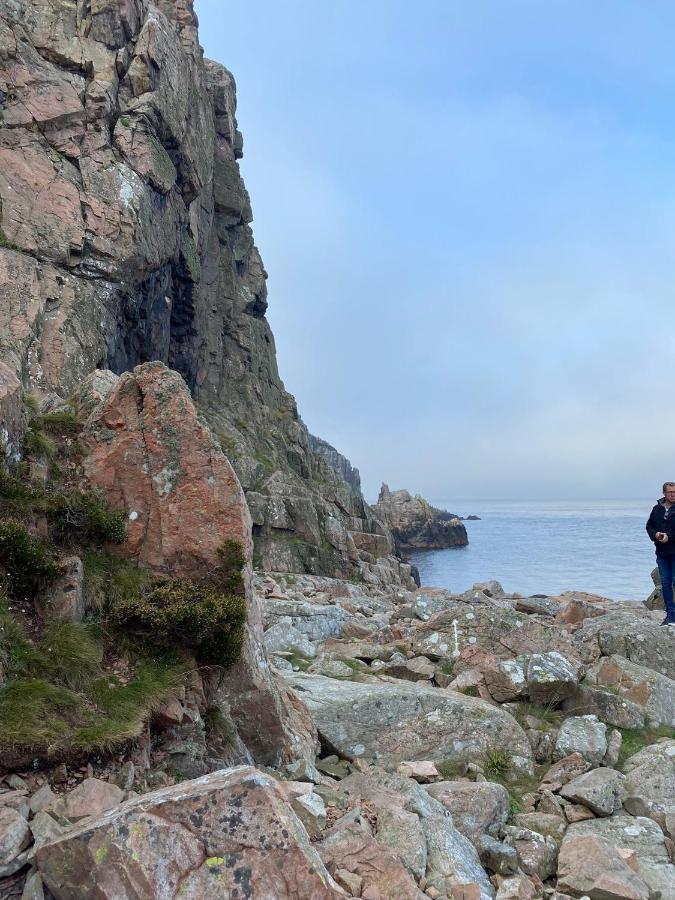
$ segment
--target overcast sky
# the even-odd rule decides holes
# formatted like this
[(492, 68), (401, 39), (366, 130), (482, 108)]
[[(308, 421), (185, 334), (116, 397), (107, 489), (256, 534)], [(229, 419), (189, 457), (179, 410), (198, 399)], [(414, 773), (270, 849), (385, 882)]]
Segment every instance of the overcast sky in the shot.
[(276, 338), (280, 372), (310, 430), (331, 442), (360, 469), (367, 499), (374, 500), (382, 480), (435, 499), (652, 497), (665, 479), (675, 480), (674, 340), (671, 334), (675, 285), (675, 5), (617, 0), (419, 0), (415, 5), (397, 0), (249, 0), (245, 3), (195, 0), (205, 54), (227, 65), (238, 82), (238, 121), (245, 138), (242, 171), (253, 202), (255, 236), (269, 274), (269, 318)]

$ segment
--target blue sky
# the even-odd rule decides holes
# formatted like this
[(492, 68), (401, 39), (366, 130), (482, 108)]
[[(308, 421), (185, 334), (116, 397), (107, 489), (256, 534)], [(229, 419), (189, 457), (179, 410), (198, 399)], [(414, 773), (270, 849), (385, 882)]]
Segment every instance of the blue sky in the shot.
[(276, 336), (280, 372), (310, 430), (331, 442), (360, 468), (367, 498), (374, 499), (381, 481), (438, 499), (651, 497), (664, 479), (675, 480), (675, 425), (669, 411), (673, 364), (672, 320), (675, 247), (675, 6), (663, 3), (490, 0), (334, 3), (260, 0), (237, 4), (195, 0), (205, 54), (227, 65), (238, 82), (238, 121), (245, 138), (242, 171), (253, 202), (255, 236), (269, 274), (269, 319)]

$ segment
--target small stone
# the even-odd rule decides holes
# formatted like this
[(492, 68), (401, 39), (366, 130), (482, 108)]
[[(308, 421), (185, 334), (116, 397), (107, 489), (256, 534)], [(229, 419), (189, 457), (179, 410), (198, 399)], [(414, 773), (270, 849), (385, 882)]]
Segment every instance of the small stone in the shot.
[(480, 885), (476, 883), (466, 883), (468, 884), (455, 885), (451, 886), (449, 895), (452, 900), (481, 900), (481, 892)]
[(45, 784), (34, 793), (30, 799), (30, 809), (33, 814), (35, 814), (43, 810), (54, 800), (55, 796), (49, 784)]
[(8, 806), (1, 806), (0, 811), (0, 865), (6, 865), (12, 862), (27, 845), (29, 841), (30, 831), (26, 818), (14, 809)]
[(564, 813), (566, 818), (569, 823), (573, 823), (593, 818), (595, 818), (595, 814), (588, 808), (580, 804), (571, 803), (565, 806)]
[(334, 874), (335, 881), (352, 897), (360, 897), (362, 888), (363, 880), (360, 876), (345, 869), (337, 869)]
[(44, 810), (72, 821), (86, 817), (100, 814), (120, 804), (124, 798), (124, 792), (117, 786), (96, 778), (87, 778), (71, 791), (63, 796), (55, 798)]
[(44, 892), (42, 880), (40, 874), (36, 870), (32, 870), (26, 880), (23, 891), (21, 895), (21, 900), (44, 900)]
[(430, 783), (441, 780), (442, 777), (432, 761), (403, 761), (398, 766), (396, 770), (398, 774), (415, 780), (419, 783)]
[(24, 779), (19, 776), (15, 774), (11, 774), (5, 778), (6, 783), (14, 790), (22, 790), (27, 792), (29, 789), (28, 783)]

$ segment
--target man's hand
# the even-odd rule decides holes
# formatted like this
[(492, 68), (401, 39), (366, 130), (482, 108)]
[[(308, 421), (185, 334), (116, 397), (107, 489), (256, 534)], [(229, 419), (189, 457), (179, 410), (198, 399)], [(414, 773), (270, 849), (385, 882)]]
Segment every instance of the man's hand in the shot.
[(655, 537), (657, 541), (661, 543), (665, 543), (668, 542), (668, 536), (666, 533), (660, 532), (656, 532)]

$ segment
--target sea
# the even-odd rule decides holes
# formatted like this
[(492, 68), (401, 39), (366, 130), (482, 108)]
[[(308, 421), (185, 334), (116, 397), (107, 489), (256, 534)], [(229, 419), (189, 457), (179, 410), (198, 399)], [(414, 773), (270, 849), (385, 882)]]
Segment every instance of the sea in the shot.
[(419, 569), (422, 585), (446, 588), (461, 593), (476, 582), (497, 579), (506, 591), (529, 595), (537, 593), (552, 595), (568, 590), (588, 591), (619, 600), (644, 600), (653, 589), (650, 574), (655, 564), (654, 548), (645, 531), (645, 523), (655, 500), (567, 501), (432, 501), (433, 505), (461, 516), (478, 515), (480, 520), (465, 520), (469, 543), (466, 547), (415, 553), (410, 559)]

